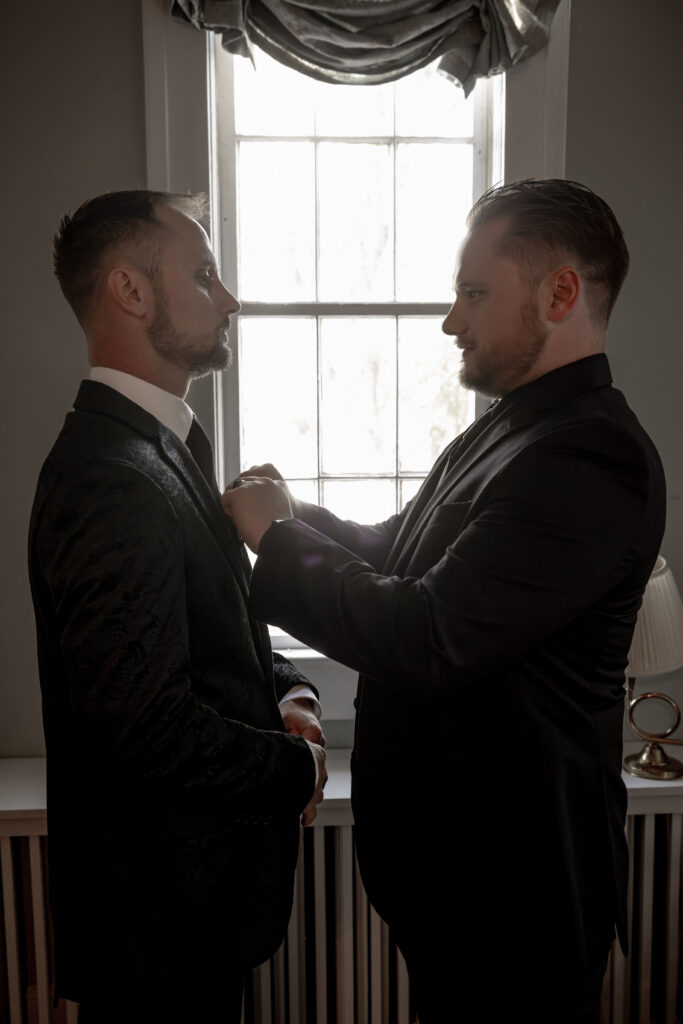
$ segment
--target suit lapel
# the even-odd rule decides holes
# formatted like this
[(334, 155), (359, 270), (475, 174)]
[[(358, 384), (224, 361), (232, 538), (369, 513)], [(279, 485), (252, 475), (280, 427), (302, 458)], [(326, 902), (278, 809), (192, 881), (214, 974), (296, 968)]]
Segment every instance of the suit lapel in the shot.
[(158, 441), (161, 452), (166, 461), (170, 463), (177, 473), (181, 477), (199, 510), (225, 554), (246, 600), (248, 596), (248, 561), (232, 521), (222, 510), (217, 496), (185, 446), (173, 433), (159, 423)]
[[(510, 419), (504, 416), (487, 422), (468, 443), (468, 431), (458, 437), (443, 454), (425, 482), (425, 494), (417, 509), (412, 509), (392, 548), (384, 570), (387, 573), (398, 572), (408, 562), (434, 509), (444, 502), (450, 492), (477, 462), (491, 451), (506, 435), (510, 427)], [(477, 427), (478, 421), (472, 426)]]
[(143, 437), (155, 447), (160, 458), (171, 466), (184, 485), (197, 509), (215, 537), (229, 563), (246, 602), (248, 595), (248, 581), (250, 572), (246, 555), (231, 520), (223, 513), (217, 497), (186, 447), (176, 435), (138, 405), (108, 386), (95, 381), (85, 380), (81, 385), (74, 406), (76, 410), (110, 417), (123, 423), (130, 430)]
[[(396, 538), (383, 569), (384, 574), (401, 573), (407, 564), (434, 509), (445, 501), (453, 490), (479, 461), (498, 447), (500, 452), (492, 466), (491, 473), (495, 472), (503, 453), (509, 458), (513, 437), (520, 438), (519, 430), (537, 422), (542, 434), (545, 418), (539, 414), (543, 409), (563, 405), (586, 392), (611, 385), (611, 375), (606, 357), (600, 353), (566, 365), (512, 392), (484, 414), (446, 449), (431, 471), (408, 513)], [(484, 417), (492, 413), (490, 421), (484, 425)], [(522, 445), (528, 443), (528, 439), (517, 442)]]
[[(108, 386), (94, 381), (87, 380), (82, 382), (74, 407), (78, 410), (111, 417), (123, 423), (130, 430), (143, 437), (156, 448), (159, 458), (169, 465), (182, 482), (195, 506), (214, 536), (229, 564), (246, 604), (248, 600), (248, 590), (251, 568), (244, 546), (238, 536), (232, 520), (223, 513), (218, 494), (209, 483), (187, 448), (174, 433), (135, 403)], [(266, 627), (250, 618), (251, 629), (255, 650), (261, 664), (266, 680), (272, 680), (272, 655)]]

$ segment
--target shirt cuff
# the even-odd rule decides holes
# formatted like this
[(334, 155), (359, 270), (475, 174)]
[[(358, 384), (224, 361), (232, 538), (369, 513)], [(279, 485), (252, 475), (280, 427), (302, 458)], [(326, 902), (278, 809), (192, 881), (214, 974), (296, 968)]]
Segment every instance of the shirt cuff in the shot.
[(322, 708), (313, 691), (307, 686), (303, 684), (299, 684), (292, 687), (279, 702), (280, 707), (286, 702), (295, 699), (305, 699), (311, 702), (313, 712), (319, 721), (322, 716)]

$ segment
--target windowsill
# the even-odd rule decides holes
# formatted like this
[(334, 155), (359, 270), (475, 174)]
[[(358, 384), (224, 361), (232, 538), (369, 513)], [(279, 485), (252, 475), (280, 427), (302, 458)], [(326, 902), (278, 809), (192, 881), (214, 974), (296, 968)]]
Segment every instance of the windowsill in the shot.
[[(0, 758), (0, 836), (21, 835), (41, 835), (46, 833), (45, 758)], [(320, 825), (351, 825), (350, 810), (351, 775), (349, 762), (351, 751), (347, 749), (328, 750), (327, 759), (328, 780), (316, 823)], [(628, 792), (628, 815), (683, 813), (683, 778), (666, 782), (636, 778), (624, 772), (623, 776)], [(641, 747), (640, 743), (625, 743), (624, 754), (635, 753)]]
[(285, 657), (290, 660), (296, 660), (334, 664), (327, 656), (311, 648), (302, 646), (303, 647), (273, 647), (273, 651)]

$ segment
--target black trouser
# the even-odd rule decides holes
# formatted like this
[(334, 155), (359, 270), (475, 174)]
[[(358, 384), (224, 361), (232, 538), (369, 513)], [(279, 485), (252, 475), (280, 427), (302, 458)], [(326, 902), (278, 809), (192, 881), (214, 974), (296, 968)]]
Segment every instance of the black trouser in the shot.
[(359, 862), (371, 903), (388, 924), (407, 965), (411, 983), (411, 996), (422, 1024), (494, 1024), (518, 1018), (526, 1024), (591, 1024), (598, 1021), (600, 993), (612, 938), (609, 927), (593, 941), (583, 968), (578, 965), (576, 954), (552, 912), (558, 901), (551, 889), (528, 884), (529, 875), (512, 869), (504, 856), (481, 849), (477, 855), (476, 876), (466, 869), (473, 862), (471, 849), (464, 858), (445, 828), (398, 826), (387, 819), (379, 829), (376, 824), (356, 823), (356, 840)]
[(230, 1024), (239, 1024), (241, 1017), (243, 990), (243, 974), (221, 978), (221, 992), (207, 994), (199, 984), (196, 991), (173, 991), (159, 992), (142, 1001), (133, 997), (128, 998), (115, 988), (84, 998), (79, 1007), (78, 1024)]
[(607, 961), (607, 954), (591, 969), (572, 979), (571, 983), (544, 975), (542, 967), (535, 971), (533, 963), (521, 965), (517, 957), (513, 957), (509, 970), (500, 962), (494, 949), (481, 949), (479, 961), (453, 959), (447, 962), (443, 957), (430, 957), (428, 947), (402, 944), (396, 937), (407, 961), (414, 1004), (421, 1024), (497, 1024), (517, 1019), (527, 1024), (598, 1024), (602, 983)]

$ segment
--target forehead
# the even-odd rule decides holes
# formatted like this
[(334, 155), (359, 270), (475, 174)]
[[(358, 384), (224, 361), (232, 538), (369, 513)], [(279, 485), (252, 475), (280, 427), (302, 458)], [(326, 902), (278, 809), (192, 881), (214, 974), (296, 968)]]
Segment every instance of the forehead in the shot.
[(163, 207), (157, 210), (157, 217), (159, 221), (166, 230), (167, 235), (163, 249), (162, 257), (163, 261), (168, 263), (199, 262), (213, 261), (214, 257), (206, 232), (200, 224), (180, 211), (170, 207)]
[(516, 264), (501, 252), (501, 244), (509, 225), (509, 218), (498, 218), (470, 231), (464, 241), (459, 253), (456, 277), (458, 281), (468, 280), (472, 276), (490, 275), (495, 273), (512, 272), (516, 269)]

